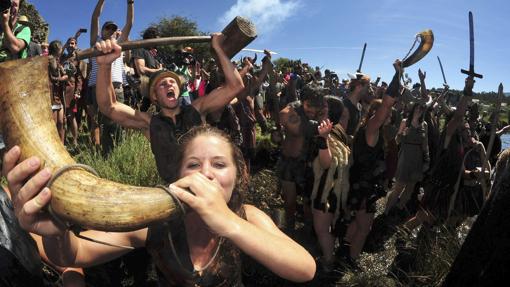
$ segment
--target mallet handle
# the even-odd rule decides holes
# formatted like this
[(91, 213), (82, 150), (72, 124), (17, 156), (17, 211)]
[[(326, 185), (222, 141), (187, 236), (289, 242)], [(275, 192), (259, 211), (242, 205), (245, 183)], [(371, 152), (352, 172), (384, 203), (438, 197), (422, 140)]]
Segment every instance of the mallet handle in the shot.
[[(123, 51), (141, 48), (145, 48), (158, 46), (173, 45), (185, 44), (194, 43), (203, 43), (211, 41), (211, 36), (183, 36), (179, 37), (170, 37), (150, 39), (133, 41), (127, 41), (119, 44)], [(102, 52), (98, 50), (94, 47), (77, 52), (77, 57), (80, 61), (82, 59), (96, 57), (103, 54)]]

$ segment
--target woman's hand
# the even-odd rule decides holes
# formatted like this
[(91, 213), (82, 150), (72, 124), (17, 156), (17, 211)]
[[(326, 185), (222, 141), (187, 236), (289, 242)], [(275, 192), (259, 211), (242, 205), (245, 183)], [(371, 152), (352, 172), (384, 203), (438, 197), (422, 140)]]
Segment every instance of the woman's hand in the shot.
[(47, 212), (42, 211), (49, 203), (51, 199), (51, 191), (45, 185), (51, 177), (51, 173), (49, 169), (45, 168), (39, 171), (42, 162), (36, 157), (29, 158), (18, 164), (21, 152), (19, 147), (15, 146), (4, 155), (2, 170), (2, 174), (7, 174), (8, 186), (12, 194), (12, 200), (16, 216), (22, 228), (29, 232), (45, 236), (59, 236), (64, 234), (66, 229), (58, 224)]
[(333, 126), (329, 119), (326, 119), (322, 121), (318, 127), (318, 130), (319, 136), (324, 137), (322, 138), (327, 138), (332, 129)]
[[(238, 217), (228, 208), (224, 195), (224, 190), (217, 181), (211, 180), (198, 171), (192, 174), (182, 178), (170, 185), (170, 190), (181, 200), (192, 208), (201, 218), (212, 231), (221, 236), (227, 236), (228, 233), (233, 231), (233, 218)], [(191, 192), (186, 191), (188, 188)]]

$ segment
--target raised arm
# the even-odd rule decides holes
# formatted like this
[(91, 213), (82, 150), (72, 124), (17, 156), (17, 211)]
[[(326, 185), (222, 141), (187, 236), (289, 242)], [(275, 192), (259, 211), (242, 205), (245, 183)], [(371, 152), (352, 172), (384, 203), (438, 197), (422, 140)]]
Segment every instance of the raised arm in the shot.
[(103, 8), (104, 4), (104, 0), (98, 0), (97, 4), (96, 5), (91, 18), (90, 39), (90, 46), (93, 47), (97, 41), (97, 37), (99, 33), (99, 18)]
[(446, 129), (446, 137), (444, 143), (444, 149), (448, 146), (451, 138), (455, 132), (458, 127), (463, 123), (463, 119), (468, 105), (471, 99), (473, 94), (472, 90), (474, 85), (474, 81), (473, 77), (468, 76), (465, 81), (465, 85), (463, 93), (463, 97), (460, 100), (458, 104), (454, 114), (452, 118), (448, 123)]
[(133, 25), (134, 21), (134, 0), (127, 0), (127, 10), (126, 21), (124, 26), (122, 30), (122, 34), (120, 36), (118, 40), (119, 44), (121, 42), (127, 41), (129, 39), (129, 35)]
[(420, 68), (418, 71), (418, 73), (419, 77), (421, 86), (420, 89), (421, 93), (421, 97), (423, 98), (427, 98), (428, 95), (425, 82), (426, 74), (426, 72), (422, 72)]
[(244, 57), (243, 65), (242, 69), (239, 72), (240, 75), (243, 79), (246, 76), (249, 71), (253, 68), (253, 64), (250, 61), (248, 57), (246, 57), (245, 59)]
[(254, 76), (254, 80), (253, 84), (255, 87), (259, 87), (262, 83), (268, 74), (273, 68), (273, 65), (271, 61), (271, 55), (269, 51), (268, 50), (264, 50), (265, 56), (262, 60), (262, 68), (258, 75)]
[(204, 115), (222, 108), (232, 101), (238, 93), (240, 93), (244, 87), (243, 82), (235, 66), (230, 61), (223, 50), (222, 45), (225, 40), (225, 36), (219, 32), (212, 35), (212, 47), (217, 55), (219, 67), (221, 68), (225, 78), (225, 82), (210, 93), (204, 97), (201, 97), (195, 100), (192, 104), (200, 113)]
[(116, 42), (116, 40), (112, 39), (96, 43), (95, 47), (99, 50), (109, 54), (103, 56), (97, 57), (98, 67), (96, 89), (96, 94), (98, 106), (101, 112), (115, 122), (127, 128), (141, 129), (145, 136), (149, 137), (150, 114), (136, 110), (125, 104), (117, 101), (112, 83), (111, 74), (111, 70), (112, 62), (116, 60), (121, 54), (121, 48)]
[(387, 90), (387, 95), (383, 95), (382, 104), (377, 110), (374, 116), (368, 120), (366, 130), (365, 130), (367, 142), (370, 146), (375, 146), (379, 135), (379, 129), (384, 123), (391, 111), (391, 109), (395, 102), (397, 97), (400, 92), (400, 76), (403, 72), (400, 60), (396, 60), (394, 64), (393, 64), (396, 72)]

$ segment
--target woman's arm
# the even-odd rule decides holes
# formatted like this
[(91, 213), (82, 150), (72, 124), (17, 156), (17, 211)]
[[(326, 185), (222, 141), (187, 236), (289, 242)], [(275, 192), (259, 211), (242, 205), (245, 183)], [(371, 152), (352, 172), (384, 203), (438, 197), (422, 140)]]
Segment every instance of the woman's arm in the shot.
[[(7, 175), (9, 189), (12, 195), (14, 210), (21, 227), (27, 231), (41, 236), (45, 253), (54, 264), (61, 266), (86, 267), (111, 260), (128, 252), (130, 250), (95, 243), (75, 237), (72, 233), (55, 221), (46, 210), (46, 206), (51, 202), (51, 191), (45, 186), (51, 176), (51, 171), (47, 168), (40, 170), (42, 162), (35, 156), (18, 163), (21, 153), (19, 147), (15, 146), (4, 155), (2, 173)], [(89, 231), (82, 233), (88, 237), (117, 245), (139, 247), (143, 246), (147, 233), (146, 229), (125, 233), (111, 233), (96, 231)]]
[(227, 237), (235, 243), (239, 248), (272, 271), (281, 277), (296, 282), (304, 282), (312, 280), (316, 271), (316, 267), (314, 259), (305, 249), (279, 230), (270, 217), (260, 210), (253, 206), (249, 205), (244, 205), (247, 217), (247, 221), (239, 218), (235, 220), (237, 225)]
[(320, 164), (323, 169), (327, 169), (330, 167), (332, 160), (332, 155), (330, 149), (328, 145), (328, 138), (332, 128), (332, 123), (327, 119), (322, 121), (318, 127), (319, 139), (318, 137), (319, 149), (319, 160)]
[(406, 132), (408, 127), (407, 126), (407, 119), (403, 119), (400, 125), (399, 129), (395, 138), (396, 143), (399, 144), (401, 143), (402, 139), (402, 138)]
[[(208, 178), (200, 172), (196, 172), (177, 181), (170, 186), (173, 193), (181, 200), (190, 206), (200, 217), (211, 231), (230, 240), (243, 251), (280, 276), (286, 279), (298, 282), (303, 282), (311, 280), (315, 273), (316, 266), (313, 258), (306, 250), (284, 234), (276, 227), (270, 218), (261, 211), (252, 206), (246, 206), (247, 221), (241, 218), (227, 207), (223, 193), (222, 187), (215, 181)], [(184, 189), (189, 189), (192, 193)]]

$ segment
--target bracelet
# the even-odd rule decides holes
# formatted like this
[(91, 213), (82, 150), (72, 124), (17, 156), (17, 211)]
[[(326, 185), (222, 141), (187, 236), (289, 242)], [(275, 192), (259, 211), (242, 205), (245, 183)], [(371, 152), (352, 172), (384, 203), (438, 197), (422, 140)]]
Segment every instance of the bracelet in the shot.
[(319, 149), (328, 149), (328, 147), (326, 139), (323, 137), (319, 136), (318, 138), (317, 136), (317, 145)]

